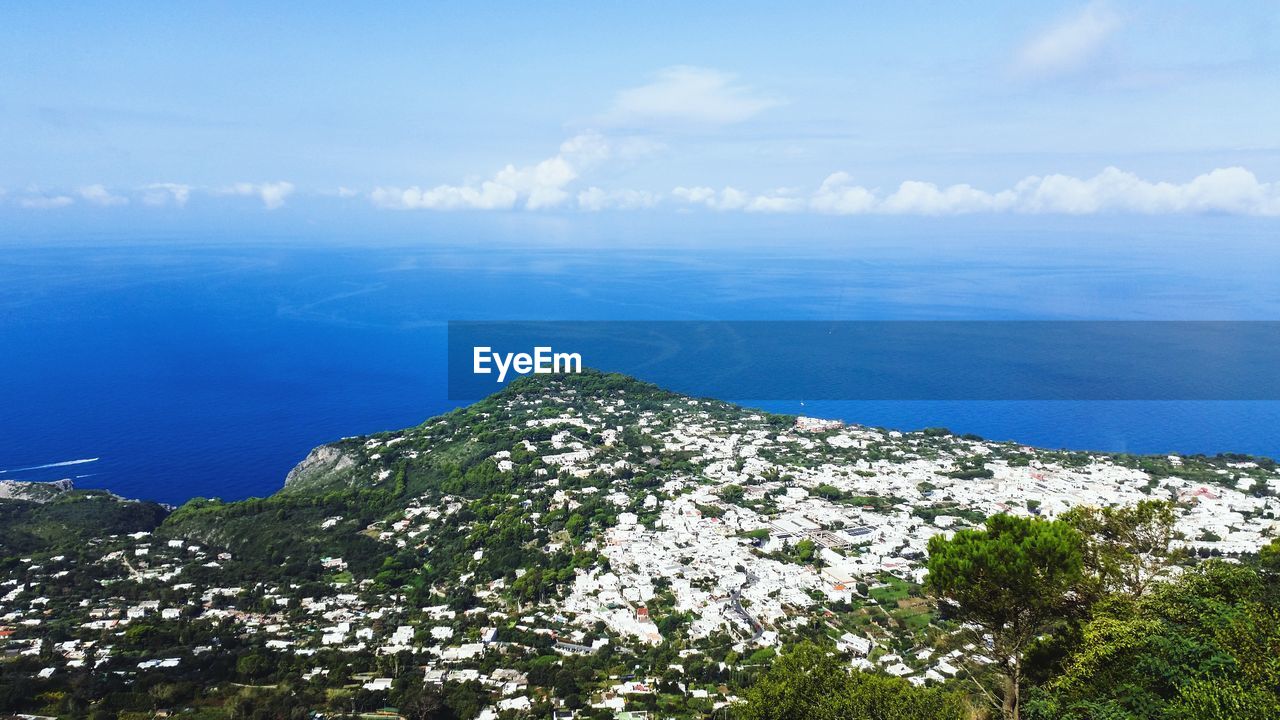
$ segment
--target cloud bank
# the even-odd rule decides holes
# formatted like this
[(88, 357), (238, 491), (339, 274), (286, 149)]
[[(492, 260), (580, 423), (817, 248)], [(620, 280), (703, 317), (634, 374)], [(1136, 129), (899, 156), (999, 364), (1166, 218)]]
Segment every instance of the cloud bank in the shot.
[[(528, 167), (506, 166), (487, 181), (461, 185), (440, 185), (429, 189), (380, 187), (365, 195), (375, 207), (403, 210), (575, 210), (583, 212), (640, 211), (662, 208), (752, 213), (807, 213), (846, 216), (867, 215), (948, 216), (984, 213), (1084, 215), (1109, 214), (1175, 215), (1180, 214), (1217, 214), (1280, 217), (1280, 182), (1262, 182), (1250, 171), (1240, 166), (1211, 170), (1185, 182), (1151, 181), (1112, 166), (1088, 178), (1059, 174), (1025, 177), (1006, 189), (986, 190), (963, 183), (941, 186), (932, 182), (911, 179), (887, 189), (860, 184), (847, 172), (833, 172), (811, 190), (789, 187), (754, 192), (731, 186), (681, 185), (666, 193), (642, 189), (602, 187), (594, 184), (575, 191), (574, 186), (585, 170), (623, 154), (600, 135), (577, 136), (563, 143), (558, 154)], [(179, 183), (158, 183), (118, 192), (99, 184), (84, 186), (74, 193), (61, 193), (33, 188), (0, 199), (23, 209), (52, 210), (76, 205), (77, 199), (100, 208), (120, 206), (137, 199), (144, 207), (184, 207), (193, 193), (258, 198), (268, 210), (278, 209), (295, 190), (291, 182), (241, 183), (228, 187), (203, 189)], [(329, 190), (309, 192), (310, 198), (333, 201), (349, 198), (355, 191), (347, 189), (338, 195)]]
[(813, 194), (804, 197), (790, 190), (752, 195), (728, 186), (718, 191), (709, 187), (676, 187), (671, 194), (683, 203), (720, 211), (739, 210), (749, 212), (811, 212), (838, 215), (884, 214), (889, 215), (954, 215), (980, 213), (1058, 214), (1081, 215), (1108, 213), (1158, 214), (1211, 213), (1270, 216), (1280, 215), (1280, 183), (1260, 182), (1253, 173), (1241, 167), (1215, 169), (1184, 183), (1152, 182), (1111, 166), (1089, 179), (1059, 174), (1026, 177), (1010, 188), (992, 192), (962, 184), (940, 187), (934, 183), (910, 180), (888, 193), (854, 183), (850, 175), (841, 171), (828, 176)]
[(200, 188), (192, 185), (171, 182), (153, 183), (134, 188), (112, 189), (102, 184), (85, 185), (72, 192), (57, 193), (44, 191), (34, 187), (13, 198), (14, 203), (20, 207), (32, 209), (55, 209), (68, 207), (76, 204), (77, 198), (90, 205), (102, 208), (124, 206), (136, 201), (147, 207), (185, 207), (193, 194), (199, 192), (216, 196), (246, 196), (259, 198), (266, 209), (273, 210), (282, 207), (286, 198), (296, 190), (292, 183), (282, 181), (273, 183), (239, 183), (229, 186), (213, 188)]

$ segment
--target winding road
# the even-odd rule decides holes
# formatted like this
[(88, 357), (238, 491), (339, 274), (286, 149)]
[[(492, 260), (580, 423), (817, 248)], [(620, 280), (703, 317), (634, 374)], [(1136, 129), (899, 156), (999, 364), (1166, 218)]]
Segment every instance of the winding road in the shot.
[(763, 625), (747, 612), (741, 604), (740, 599), (742, 592), (753, 584), (758, 579), (749, 571), (745, 571), (746, 581), (732, 592), (729, 599), (731, 609), (754, 631), (750, 641), (754, 643), (763, 635), (764, 630)]

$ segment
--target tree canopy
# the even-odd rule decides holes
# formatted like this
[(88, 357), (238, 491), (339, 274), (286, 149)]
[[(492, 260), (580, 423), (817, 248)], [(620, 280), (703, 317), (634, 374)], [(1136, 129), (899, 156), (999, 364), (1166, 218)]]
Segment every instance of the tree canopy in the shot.
[(1162, 577), (1170, 563), (1176, 516), (1173, 504), (1167, 501), (1145, 500), (1134, 506), (1098, 508), (1078, 505), (1062, 515), (1061, 519), (1076, 528), (1086, 540), (1085, 563), (1094, 572), (1102, 590), (1123, 592), (1135, 596), (1143, 595), (1154, 580)]
[(1071, 650), (1061, 674), (1049, 682), (1028, 705), (1028, 717), (1047, 720), (1085, 720), (1089, 718), (1131, 718), (1181, 720), (1257, 720), (1280, 717), (1280, 612), (1273, 603), (1274, 584), (1250, 566), (1210, 560), (1190, 570), (1174, 582), (1156, 584), (1149, 594), (1137, 600), (1121, 597), (1102, 602), (1084, 625), (1079, 643)]
[(971, 716), (968, 706), (961, 694), (936, 688), (918, 688), (899, 678), (851, 670), (847, 664), (828, 650), (811, 643), (803, 643), (777, 659), (767, 673), (747, 692), (746, 703), (737, 715), (745, 720), (965, 720)]
[(988, 517), (984, 530), (960, 530), (950, 539), (940, 535), (930, 539), (927, 587), (941, 602), (950, 605), (958, 619), (978, 625), (991, 639), (990, 651), (1005, 678), (1004, 686), (989, 693), (1008, 718), (1019, 718), (1024, 655), (1034, 642), (1069, 618), (1078, 600), (1076, 591), (1084, 576), (1083, 541), (1079, 533), (1065, 522), (1004, 515)]

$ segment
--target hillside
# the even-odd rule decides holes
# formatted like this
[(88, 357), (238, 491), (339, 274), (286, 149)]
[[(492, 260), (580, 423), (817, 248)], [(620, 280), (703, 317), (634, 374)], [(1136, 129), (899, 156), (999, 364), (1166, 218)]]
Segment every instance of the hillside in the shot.
[[(271, 497), (235, 503), (196, 500), (179, 509), (166, 523), (163, 531), (245, 551), (272, 563), (318, 560), (319, 554), (340, 555), (360, 569), (379, 565), (389, 543), (370, 529), (395, 524), (410, 509), (436, 506), (450, 498), (464, 505), (478, 502), (526, 517), (520, 506), (542, 505), (539, 526), (562, 521), (568, 507), (586, 504), (584, 539), (608, 529), (628, 510), (645, 526), (673, 501), (728, 514), (720, 520), (753, 533), (790, 514), (843, 515), (849, 527), (874, 528), (897, 516), (910, 518), (908, 527), (964, 527), (998, 511), (1053, 515), (1079, 503), (1126, 504), (1149, 498), (1197, 497), (1182, 518), (1189, 544), (1209, 555), (1244, 551), (1261, 537), (1250, 521), (1271, 527), (1278, 481), (1274, 462), (1241, 456), (1140, 456), (1043, 450), (1010, 443), (992, 443), (934, 428), (908, 433), (770, 415), (713, 400), (687, 398), (630, 378), (592, 373), (580, 376), (523, 378), (486, 400), (404, 430), (344, 439), (316, 448), (288, 474), (282, 489)], [(920, 553), (929, 532), (903, 543)]]
[(68, 480), (54, 483), (21, 483), (21, 489), (10, 483), (8, 497), (0, 497), (0, 558), (25, 553), (52, 552), (82, 543), (91, 538), (151, 531), (157, 528), (169, 512), (157, 503), (126, 500), (102, 491), (75, 490)]
[(9, 480), (0, 480), (0, 500), (24, 500), (37, 503), (49, 501), (73, 489), (74, 485), (71, 480), (64, 479), (51, 482), (36, 482)]
[[(11, 565), (6, 621), (37, 620), (14, 637), (38, 639), (46, 622), (56, 622), (68, 644), (53, 673), (70, 677), (90, 650), (119, 673), (111, 682), (208, 684), (210, 696), (178, 695), (220, 708), (247, 683), (283, 682), (317, 708), (417, 703), (428, 689), (458, 717), (474, 717), (485, 707), (510, 714), (576, 710), (602, 718), (617, 710), (646, 709), (674, 717), (701, 717), (738, 700), (779, 653), (806, 642), (828, 648), (846, 666), (896, 677), (893, 693), (925, 688), (914, 703), (942, 708), (981, 707), (962, 677), (989, 675), (989, 658), (923, 587), (931, 540), (982, 527), (988, 518), (1014, 516), (1041, 524), (1079, 507), (1168, 507), (1170, 526), (1151, 578), (1163, 582), (1197, 573), (1196, 558), (1250, 558), (1278, 533), (1280, 472), (1271, 460), (1244, 457), (1138, 456), (1044, 450), (930, 429), (909, 433), (759, 412), (714, 400), (689, 398), (619, 375), (522, 378), (488, 399), (403, 430), (338, 440), (310, 452), (273, 496), (231, 503), (193, 499), (148, 533), (100, 535), (74, 551)], [(60, 508), (61, 499), (22, 512)]]
[[(290, 572), (316, 572), (320, 556), (341, 556), (353, 570), (369, 571), (381, 565), (388, 548), (364, 531), (372, 524), (399, 516), (407, 509), (453, 497), (460, 501), (492, 500), (497, 505), (509, 504), (515, 491), (541, 484), (556, 467), (534, 456), (528, 444), (564, 445), (553, 438), (563, 431), (575, 435), (573, 442), (593, 441), (581, 420), (562, 420), (567, 404), (579, 406), (584, 415), (609, 416), (616, 429), (605, 431), (610, 438), (623, 438), (617, 427), (638, 424), (645, 413), (660, 413), (669, 421), (675, 417), (669, 407), (687, 401), (681, 396), (626, 377), (594, 373), (558, 381), (526, 378), (483, 401), (430, 420), (414, 428), (345, 439), (316, 448), (289, 473), (281, 490), (271, 497), (234, 503), (198, 499), (183, 506), (167, 522), (162, 532), (191, 537), (242, 551), (271, 565), (289, 564)], [(632, 443), (605, 442), (605, 436), (596, 431), (593, 439), (601, 448), (600, 462), (646, 468), (650, 474), (667, 473), (677, 456), (660, 453), (651, 446), (649, 456), (664, 458), (661, 465), (646, 465), (634, 432), (626, 434)], [(739, 423), (761, 416), (717, 401), (704, 401), (728, 422)], [(494, 456), (512, 454), (526, 463), (503, 470)], [(610, 398), (626, 398), (626, 409), (614, 408)], [(773, 422), (785, 428), (792, 420), (780, 417)], [(636, 473), (628, 468), (620, 477), (631, 478)]]

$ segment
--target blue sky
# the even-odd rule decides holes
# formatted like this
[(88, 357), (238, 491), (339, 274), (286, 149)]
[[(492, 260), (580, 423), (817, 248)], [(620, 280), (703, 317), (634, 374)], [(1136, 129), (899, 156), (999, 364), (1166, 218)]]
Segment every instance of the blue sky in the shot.
[(489, 212), (559, 214), (659, 212), (837, 216), (995, 214), (1280, 214), (1280, 7), (1273, 2), (1113, 2), (1084, 3), (855, 4), (657, 3), (642, 4), (414, 3), (403, 7), (305, 4), (265, 10), (252, 3), (89, 4), (6, 3), (0, 13), (0, 214), (28, 228), (66, 211), (143, 224), (159, 213), (288, 213), (302, 206), (356, 214)]

